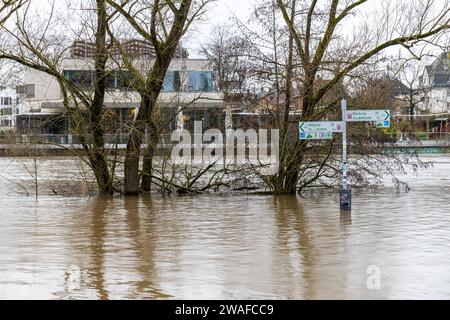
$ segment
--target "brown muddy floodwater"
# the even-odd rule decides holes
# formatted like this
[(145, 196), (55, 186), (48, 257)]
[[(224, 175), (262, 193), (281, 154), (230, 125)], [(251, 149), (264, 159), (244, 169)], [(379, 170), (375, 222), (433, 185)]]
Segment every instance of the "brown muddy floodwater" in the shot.
[[(41, 195), (38, 199), (13, 192), (10, 181), (0, 178), (0, 299), (136, 299), (337, 299), (450, 298), (450, 156), (430, 156), (425, 159), (436, 161), (435, 167), (417, 176), (404, 177), (410, 184), (412, 191), (396, 190), (387, 178), (386, 188), (354, 194), (352, 215), (340, 214), (336, 193), (305, 197), (282, 197), (247, 195), (217, 195), (113, 199)], [(50, 175), (65, 167), (65, 163), (52, 162), (46, 169)], [(0, 168), (11, 171), (18, 169), (2, 158)], [(372, 282), (374, 274), (379, 281)]]

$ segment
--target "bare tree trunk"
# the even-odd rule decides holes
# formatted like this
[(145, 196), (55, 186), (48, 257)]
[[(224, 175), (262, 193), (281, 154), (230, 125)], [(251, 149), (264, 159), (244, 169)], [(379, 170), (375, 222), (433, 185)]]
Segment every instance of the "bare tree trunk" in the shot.
[(150, 123), (149, 130), (149, 139), (147, 147), (144, 152), (143, 166), (142, 177), (141, 188), (143, 192), (150, 192), (151, 190), (153, 169), (153, 161), (155, 153), (157, 147), (158, 139), (159, 138), (157, 124), (153, 118)]
[(104, 130), (102, 122), (106, 84), (106, 63), (108, 58), (108, 54), (106, 46), (106, 36), (108, 20), (106, 10), (106, 0), (97, 0), (97, 19), (96, 46), (95, 69), (95, 91), (93, 100), (89, 109), (90, 117), (90, 125), (94, 140), (93, 148), (89, 154), (89, 159), (96, 177), (97, 182), (100, 194), (112, 194), (114, 191), (113, 182), (105, 155), (104, 142)]
[[(140, 179), (139, 174), (139, 170), (141, 147), (144, 138), (146, 123), (146, 121), (140, 118), (144, 118), (140, 112), (132, 128), (127, 146), (125, 162), (124, 183), (124, 191), (125, 195), (136, 195), (140, 193), (139, 185)], [(153, 109), (153, 105), (147, 97), (143, 97), (141, 103), (141, 110), (145, 109), (151, 111)]]
[[(125, 161), (124, 178), (124, 191), (125, 195), (135, 195), (140, 193), (140, 180), (139, 169), (141, 150), (145, 130), (147, 126), (151, 129), (150, 136), (157, 138), (158, 133), (152, 124), (152, 117), (157, 104), (158, 97), (162, 89), (164, 79), (181, 38), (196, 15), (190, 18), (188, 16), (191, 8), (192, 0), (181, 0), (178, 9), (173, 3), (170, 7), (174, 15), (172, 26), (162, 42), (158, 36), (158, 32), (156, 27), (158, 14), (162, 7), (160, 1), (156, 0), (153, 4), (150, 20), (150, 32), (145, 31), (140, 25), (136, 18), (127, 13), (124, 7), (111, 0), (106, 0), (112, 6), (120, 12), (128, 21), (143, 37), (151, 42), (155, 48), (156, 60), (152, 67), (150, 72), (146, 77), (145, 83), (141, 83), (138, 90), (141, 96), (141, 105), (134, 123), (131, 128)], [(153, 143), (155, 138), (152, 138), (147, 149), (144, 154), (144, 162), (143, 166), (144, 170), (142, 185), (142, 189), (148, 191), (151, 186), (151, 174), (153, 162), (154, 147), (157, 145)], [(127, 66), (133, 68), (132, 63)]]
[(134, 129), (132, 133), (131, 133), (127, 147), (127, 154), (125, 160), (125, 169), (124, 176), (125, 174), (124, 185), (124, 191), (125, 195), (136, 195), (140, 193), (139, 186), (139, 169), (140, 151), (140, 147), (135, 147), (142, 142), (142, 137)]
[(413, 90), (414, 89), (410, 88), (410, 96), (409, 98), (410, 102), (409, 111), (410, 117), (411, 133), (414, 134), (415, 132), (415, 121), (414, 117), (415, 109), (414, 101)]

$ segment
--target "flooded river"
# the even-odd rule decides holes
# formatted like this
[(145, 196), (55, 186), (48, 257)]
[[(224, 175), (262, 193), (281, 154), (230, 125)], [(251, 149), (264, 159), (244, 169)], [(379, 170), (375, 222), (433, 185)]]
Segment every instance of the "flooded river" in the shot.
[[(113, 199), (80, 197), (43, 194), (37, 199), (12, 190), (10, 180), (0, 178), (0, 299), (135, 299), (337, 299), (450, 298), (450, 156), (425, 157), (436, 162), (434, 167), (417, 176), (411, 175), (403, 178), (410, 183), (411, 190), (397, 189), (386, 178), (386, 186), (377, 190), (354, 193), (352, 215), (340, 213), (337, 194), (332, 193), (303, 197), (282, 197), (247, 195), (217, 195)], [(47, 164), (48, 175), (55, 174), (55, 164)], [(5, 167), (8, 160), (2, 159), (2, 170), (14, 170)]]

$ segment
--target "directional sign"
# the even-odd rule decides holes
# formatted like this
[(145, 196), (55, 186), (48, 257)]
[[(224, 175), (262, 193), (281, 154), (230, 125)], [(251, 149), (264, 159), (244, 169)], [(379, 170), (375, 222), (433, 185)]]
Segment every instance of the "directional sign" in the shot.
[(314, 133), (305, 132), (301, 132), (300, 135), (300, 139), (303, 140), (330, 140), (333, 138), (333, 134), (332, 132)]
[(332, 139), (333, 133), (338, 132), (343, 132), (343, 121), (333, 122), (326, 122), (323, 121), (319, 122), (299, 122), (300, 140), (317, 140)]
[(388, 123), (384, 122), (389, 121), (390, 123), (391, 113), (390, 115), (390, 110), (351, 110), (346, 112), (346, 118), (345, 116), (347, 122), (363, 122), (372, 121), (383, 124), (383, 126)]
[(299, 123), (300, 140), (318, 140), (333, 139), (333, 133), (343, 133), (345, 122), (375, 122), (377, 128), (386, 128), (390, 127), (391, 115), (389, 110), (352, 110), (348, 111), (344, 110), (343, 114), (345, 119), (342, 121), (333, 121), (303, 122)]
[(317, 133), (337, 133), (335, 132), (341, 133), (343, 130), (343, 125), (342, 121), (330, 122), (321, 121), (319, 122), (300, 122), (299, 125), (300, 132)]

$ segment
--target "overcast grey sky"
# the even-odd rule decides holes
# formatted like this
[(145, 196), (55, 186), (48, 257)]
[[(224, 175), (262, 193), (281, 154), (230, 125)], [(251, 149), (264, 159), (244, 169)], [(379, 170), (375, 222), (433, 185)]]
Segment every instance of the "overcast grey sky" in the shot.
[[(198, 57), (200, 48), (208, 39), (214, 26), (229, 22), (231, 17), (235, 16), (244, 22), (251, 13), (255, 5), (262, 0), (216, 0), (209, 4), (206, 12), (201, 21), (197, 22), (187, 35), (183, 40), (183, 44), (188, 48), (192, 57)], [(392, 3), (414, 1), (418, 2), (423, 0), (371, 0), (357, 8), (359, 12), (358, 16), (364, 19), (364, 15), (372, 13), (378, 9), (382, 3), (388, 1)], [(64, 11), (67, 5), (70, 4), (75, 7), (79, 6), (75, 3), (86, 1), (87, 0), (67, 0), (63, 1), (57, 0), (36, 0), (32, 1), (44, 12), (49, 12), (51, 7), (51, 3), (55, 1), (55, 3), (60, 10)], [(449, 0), (434, 0), (438, 8), (443, 8)], [(319, 0), (320, 3), (329, 0)], [(447, 36), (447, 45), (449, 42), (449, 36)], [(399, 48), (395, 48), (395, 51), (398, 52)], [(351, 32), (351, 27), (347, 29)], [(372, 19), (376, 23), (376, 19)]]
[(210, 35), (212, 29), (215, 25), (222, 24), (229, 22), (231, 17), (235, 16), (241, 20), (245, 20), (251, 12), (254, 5), (257, 1), (253, 0), (217, 0), (209, 5), (209, 9), (201, 22), (197, 23), (195, 27), (195, 31), (189, 33), (189, 34), (184, 41), (189, 50), (190, 50), (191, 56), (196, 57), (199, 43), (204, 43), (206, 38)]
[[(202, 22), (197, 23), (194, 30), (187, 35), (184, 40), (184, 44), (189, 50), (192, 57), (198, 57), (199, 56), (198, 52), (201, 44), (205, 42), (210, 35), (213, 27), (218, 24), (229, 22), (231, 17), (235, 16), (244, 22), (249, 16), (255, 4), (260, 2), (260, 0), (217, 0), (210, 5), (206, 15), (202, 20)], [(378, 20), (371, 14), (381, 8), (382, 1), (378, 0), (371, 0), (357, 8), (359, 12), (358, 16), (364, 19), (371, 15), (374, 22)], [(444, 8), (449, 0), (435, 0), (435, 8)], [(397, 55), (399, 50), (403, 51), (399, 47), (395, 47), (388, 50), (390, 54)], [(409, 0), (390, 0), (391, 3), (406, 1), (411, 1)], [(447, 36), (447, 42), (449, 42), (449, 36)]]

